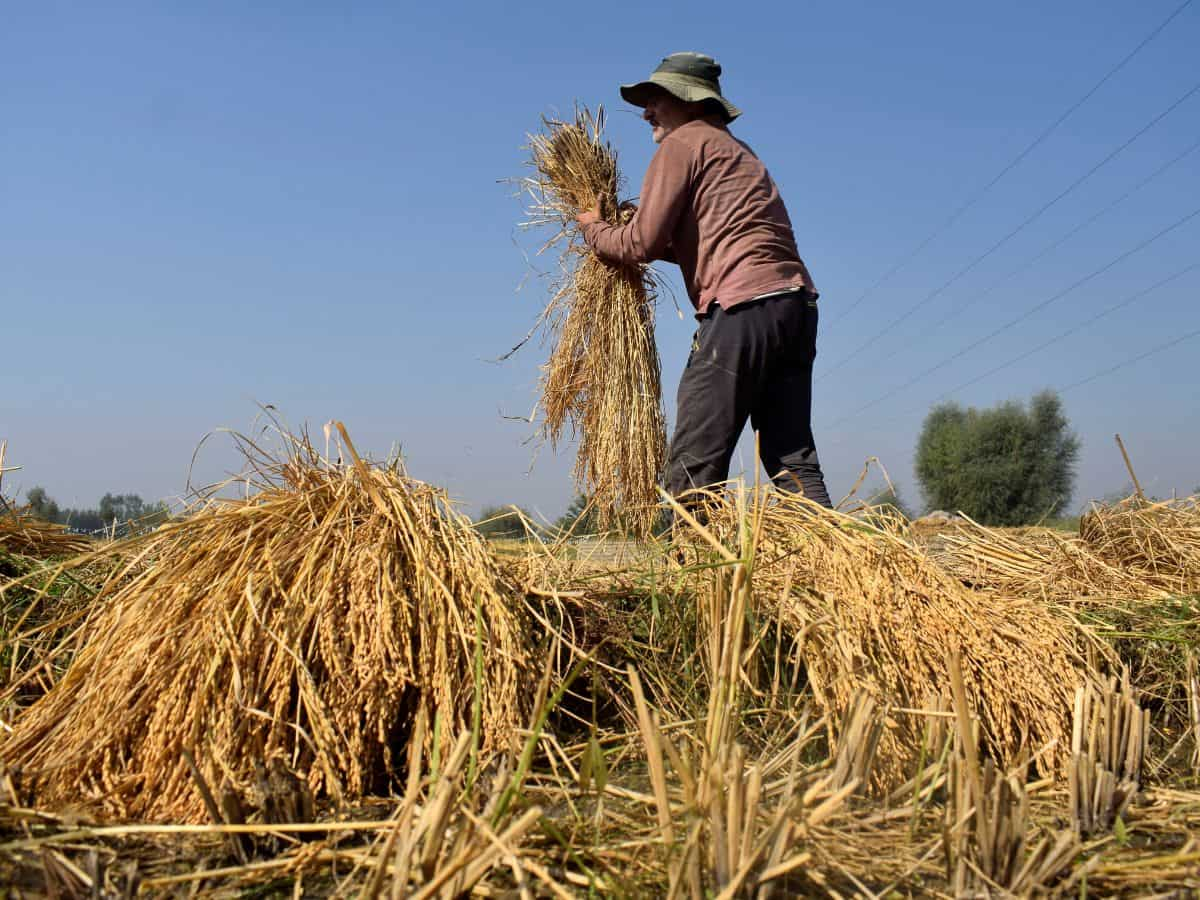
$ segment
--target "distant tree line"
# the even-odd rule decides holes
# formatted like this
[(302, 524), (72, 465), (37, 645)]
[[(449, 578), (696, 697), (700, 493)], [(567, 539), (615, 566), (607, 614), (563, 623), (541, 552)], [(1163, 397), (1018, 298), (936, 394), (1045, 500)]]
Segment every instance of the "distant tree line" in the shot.
[(163, 502), (147, 503), (138, 494), (104, 494), (96, 508), (62, 508), (40, 485), (27, 490), (25, 497), (26, 506), (30, 514), (49, 522), (64, 525), (75, 531), (88, 532), (134, 523), (139, 527), (152, 528), (164, 522), (169, 516), (168, 506)]

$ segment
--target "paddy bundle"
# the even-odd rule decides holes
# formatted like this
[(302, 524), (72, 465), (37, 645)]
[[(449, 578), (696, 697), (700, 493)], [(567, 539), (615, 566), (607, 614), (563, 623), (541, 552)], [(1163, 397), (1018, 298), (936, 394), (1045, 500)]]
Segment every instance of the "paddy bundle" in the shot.
[(944, 537), (944, 548), (940, 557), (948, 569), (968, 583), (997, 592), (1071, 602), (1116, 598), (1124, 600), (1157, 600), (1200, 591), (1200, 509), (1195, 498), (1150, 503), (1136, 496), (1113, 505), (1095, 505), (1081, 518), (1079, 535), (1065, 535), (1048, 529), (1008, 530), (986, 528), (968, 520), (957, 531)]
[(1017, 530), (987, 528), (968, 519), (953, 532), (945, 534), (937, 558), (945, 569), (978, 591), (1031, 598), (1062, 604), (1076, 604), (1100, 597), (1114, 597), (1154, 599), (1168, 596), (1168, 592), (1144, 581), (1136, 574), (1102, 558), (1076, 536), (1041, 528)]
[(430, 722), (426, 749), (449, 752), (449, 736), (473, 731), (481, 751), (506, 749), (528, 706), (519, 685), (527, 665), (524, 616), (505, 595), (486, 545), (440, 490), (408, 477), (399, 466), (367, 466), (346, 442), (352, 465), (324, 461), (305, 439), (293, 438), (286, 456), (257, 461), (256, 487), (244, 500), (212, 499), (190, 514), (134, 541), (143, 569), (127, 581), (114, 580), (95, 600), (104, 607), (64, 678), (24, 713), (0, 747), (0, 761), (19, 766), (39, 805), (86, 804), (118, 817), (198, 821), (206, 816), (197, 782), (249, 796), (263, 760), (280, 760), (303, 777), (317, 800), (349, 798), (386, 788), (399, 773), (417, 715)]
[(0, 498), (0, 552), (42, 560), (58, 557), (71, 556), (89, 551), (95, 545), (88, 536), (70, 532), (65, 526), (47, 522), (32, 515), (28, 509), (19, 508)]
[[(800, 667), (816, 699), (838, 728), (856, 696), (864, 693), (886, 710), (887, 726), (881, 740), (876, 769), (882, 782), (892, 783), (910, 776), (927, 728), (943, 708), (950, 686), (948, 660), (955, 652), (960, 657), (968, 702), (981, 724), (982, 741), (996, 760), (1010, 763), (1026, 753), (1044, 773), (1056, 770), (1069, 754), (1070, 715), (1075, 689), (1086, 680), (1072, 655), (1070, 626), (1037, 602), (981, 595), (966, 588), (894, 529), (873, 527), (859, 519), (823, 509), (797, 495), (768, 493), (745, 513), (758, 520), (754, 567), (756, 605), (769, 630), (782, 632), (783, 660)], [(716, 498), (717, 510), (712, 519), (715, 529), (730, 527), (739, 514)]]
[(1200, 498), (1151, 502), (1135, 496), (1114, 505), (1095, 505), (1081, 518), (1080, 539), (1097, 557), (1132, 574), (1144, 582), (1172, 594), (1195, 593), (1200, 591)]
[(46, 693), (63, 676), (85, 639), (97, 611), (93, 598), (110, 579), (130, 577), (131, 572), (118, 544), (88, 544), (93, 552), (54, 561), (27, 556), (0, 555), (0, 659), (5, 660), (0, 670), (0, 722), (8, 729), (27, 708)]
[(560, 276), (540, 321), (552, 349), (540, 381), (541, 434), (555, 446), (568, 435), (579, 439), (574, 475), (578, 488), (592, 499), (604, 528), (620, 523), (635, 533), (648, 533), (656, 517), (657, 489), (665, 462), (666, 440), (659, 363), (654, 335), (654, 287), (649, 269), (644, 266), (616, 266), (600, 260), (585, 244), (574, 216), (597, 205), (605, 221), (620, 225), (632, 213), (618, 205), (619, 177), (615, 153), (602, 139), (604, 116), (579, 109), (572, 123), (545, 119), (543, 132), (529, 138), (535, 174), (522, 182), (532, 199), (529, 225), (552, 225), (559, 229), (544, 248), (561, 247)]

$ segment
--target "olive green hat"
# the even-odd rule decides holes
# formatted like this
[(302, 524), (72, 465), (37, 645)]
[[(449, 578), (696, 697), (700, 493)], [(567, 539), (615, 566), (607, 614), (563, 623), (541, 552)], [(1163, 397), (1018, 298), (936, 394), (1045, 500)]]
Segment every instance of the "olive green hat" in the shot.
[(740, 116), (741, 111), (721, 95), (719, 80), (722, 68), (712, 57), (694, 52), (680, 52), (666, 56), (646, 81), (620, 86), (621, 95), (628, 103), (644, 108), (649, 93), (654, 86), (661, 87), (679, 99), (688, 102), (711, 100), (718, 102), (724, 110), (728, 122)]

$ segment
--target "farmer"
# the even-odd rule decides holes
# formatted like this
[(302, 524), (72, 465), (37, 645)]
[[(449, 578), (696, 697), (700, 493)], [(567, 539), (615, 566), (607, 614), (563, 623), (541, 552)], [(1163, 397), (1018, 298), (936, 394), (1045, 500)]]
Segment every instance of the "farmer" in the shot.
[(673, 496), (726, 481), (733, 451), (747, 419), (759, 434), (762, 461), (776, 485), (830, 507), (811, 427), (811, 387), (818, 316), (817, 293), (798, 251), (790, 220), (777, 188), (761, 161), (726, 127), (741, 111), (721, 95), (718, 79), (722, 68), (709, 56), (686, 51), (667, 56), (646, 81), (620, 87), (623, 99), (642, 108), (658, 147), (646, 173), (636, 213), (624, 227), (603, 222), (596, 207), (577, 216), (587, 243), (599, 257), (614, 263), (637, 264), (658, 260), (678, 263), (699, 323), (677, 394), (677, 421), (669, 455), (666, 486)]

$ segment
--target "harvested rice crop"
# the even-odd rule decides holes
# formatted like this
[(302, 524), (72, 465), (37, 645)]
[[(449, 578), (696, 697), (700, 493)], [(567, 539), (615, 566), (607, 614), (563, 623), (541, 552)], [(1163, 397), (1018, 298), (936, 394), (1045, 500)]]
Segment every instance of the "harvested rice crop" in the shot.
[(1112, 506), (1096, 505), (1081, 519), (1079, 536), (1066, 536), (1043, 528), (1020, 532), (986, 528), (969, 521), (956, 532), (945, 536), (941, 559), (945, 566), (970, 584), (1004, 593), (1076, 603), (1094, 599), (1160, 600), (1173, 596), (1200, 592), (1200, 509), (1195, 498), (1152, 503), (1133, 497)]
[(1200, 498), (1147, 503), (1136, 496), (1111, 506), (1095, 505), (1080, 521), (1080, 540), (1099, 558), (1130, 573), (1144, 583), (1175, 594), (1200, 592)]
[(1100, 558), (1076, 537), (1045, 529), (1029, 529), (1020, 532), (988, 528), (968, 520), (955, 531), (944, 534), (937, 558), (947, 570), (977, 590), (1068, 604), (1078, 603), (1081, 599), (1109, 596), (1160, 598), (1168, 595), (1154, 586), (1142, 582), (1133, 574)]
[[(983, 740), (991, 755), (1004, 762), (1054, 746), (1036, 759), (1039, 770), (1050, 773), (1069, 754), (1070, 714), (1074, 691), (1086, 678), (1072, 657), (1070, 625), (1038, 602), (982, 595), (970, 591), (894, 530), (877, 528), (788, 494), (772, 494), (748, 514), (761, 517), (754, 575), (757, 600), (761, 613), (792, 635), (795, 663), (803, 666), (816, 701), (838, 724), (857, 694), (864, 692), (890, 711), (877, 763), (883, 781), (895, 783), (909, 776), (929, 718), (916, 710), (935, 711), (949, 691), (948, 657), (959, 651), (969, 704), (980, 720)], [(718, 529), (728, 528), (736, 515), (728, 505), (718, 508), (713, 520)]]
[[(64, 526), (49, 523), (33, 516), (28, 508), (20, 508), (0, 494), (0, 553), (37, 559), (45, 559), (61, 556), (71, 556), (91, 549), (92, 543), (86, 536), (69, 533)], [(0, 484), (5, 472), (18, 470), (20, 466), (8, 468), (4, 466), (7, 448), (7, 441), (0, 440)]]
[(87, 642), (63, 678), (19, 719), (14, 732), (0, 744), (0, 760), (19, 767), (42, 805), (89, 803), (119, 817), (198, 821), (206, 811), (183, 756), (190, 750), (209, 786), (248, 794), (254, 782), (256, 761), (279, 759), (304, 777), (316, 797), (338, 799), (386, 789), (402, 765), (417, 713), (424, 712), (445, 753), (451, 736), (472, 729), (474, 701), (482, 749), (506, 749), (529, 704), (519, 686), (527, 665), (524, 619), (518, 607), (506, 600), (487, 546), (439, 490), (410, 478), (397, 466), (368, 468), (345, 439), (353, 464), (344, 466), (321, 459), (306, 440), (295, 438), (285, 459), (257, 459), (257, 492), (242, 500), (211, 500), (191, 515), (126, 544), (141, 547), (131, 565), (146, 564), (130, 581), (112, 580), (95, 600), (104, 606)]
[(71, 533), (64, 526), (46, 522), (31, 515), (25, 510), (17, 508), (0, 498), (0, 551), (16, 555), (40, 559), (75, 555), (93, 549), (94, 542), (85, 535)]
[(129, 578), (132, 573), (117, 545), (102, 544), (96, 552), (56, 562), (0, 553), (0, 669), (0, 726), (7, 731), (19, 715), (53, 686), (65, 673), (75, 655), (86, 640), (87, 629), (97, 610), (94, 599), (103, 584), (116, 577)]
[(544, 132), (529, 138), (535, 175), (522, 182), (532, 199), (529, 225), (554, 225), (560, 230), (545, 246), (560, 246), (562, 275), (540, 322), (553, 347), (540, 382), (541, 433), (555, 446), (569, 433), (579, 439), (574, 475), (580, 490), (592, 498), (603, 528), (619, 523), (636, 533), (648, 533), (657, 515), (657, 488), (665, 462), (666, 440), (659, 363), (654, 337), (653, 286), (648, 268), (614, 266), (600, 260), (585, 245), (574, 217), (598, 202), (605, 221), (618, 222), (627, 214), (618, 204), (619, 178), (614, 151), (602, 140), (603, 112), (593, 116), (581, 108), (572, 122), (546, 120)]

